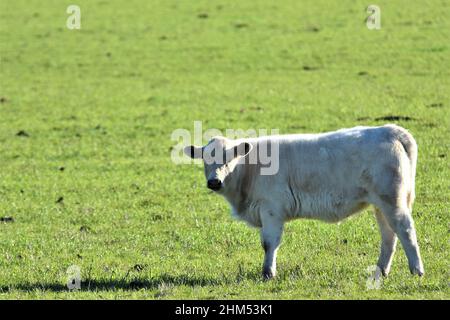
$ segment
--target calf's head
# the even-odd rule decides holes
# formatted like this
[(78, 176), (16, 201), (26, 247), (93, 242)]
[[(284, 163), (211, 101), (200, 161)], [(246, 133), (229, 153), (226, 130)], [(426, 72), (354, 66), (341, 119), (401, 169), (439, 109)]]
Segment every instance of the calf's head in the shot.
[(233, 171), (241, 158), (246, 156), (252, 150), (252, 145), (246, 142), (239, 142), (222, 137), (215, 137), (204, 146), (196, 146), (192, 145), (184, 148), (184, 153), (194, 159), (202, 159), (204, 164), (204, 170), (208, 188), (217, 192), (222, 190), (226, 187), (227, 179)]

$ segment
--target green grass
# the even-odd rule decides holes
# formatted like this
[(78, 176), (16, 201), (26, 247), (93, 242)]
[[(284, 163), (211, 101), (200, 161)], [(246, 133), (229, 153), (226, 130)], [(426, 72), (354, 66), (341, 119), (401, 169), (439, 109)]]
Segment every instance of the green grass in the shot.
[[(81, 30), (66, 29), (66, 8), (72, 1), (2, 1), (0, 5), (0, 217), (12, 216), (15, 222), (0, 222), (0, 299), (44, 299), (127, 298), (170, 299), (183, 298), (216, 299), (248, 298), (265, 299), (374, 299), (449, 299), (449, 226), (450, 188), (449, 181), (450, 35), (449, 2), (439, 0), (420, 2), (380, 0), (382, 29), (369, 32), (364, 23), (367, 2), (361, 1), (221, 1), (98, 1), (76, 0), (81, 9)], [(399, 245), (391, 274), (379, 290), (366, 290), (366, 268), (376, 263), (380, 238), (374, 217), (369, 210), (338, 225), (298, 220), (287, 225), (278, 259), (278, 279), (265, 283), (259, 278), (263, 255), (257, 230), (231, 219), (226, 201), (207, 192), (202, 169), (196, 166), (175, 166), (170, 160), (171, 132), (177, 128), (193, 129), (193, 120), (202, 120), (204, 128), (277, 128), (282, 133), (319, 132), (358, 125), (379, 125), (388, 122), (374, 119), (388, 115), (410, 116), (412, 120), (393, 121), (409, 129), (420, 144), (414, 217), (427, 275), (421, 279), (410, 276), (403, 250)], [(65, 285), (68, 266), (79, 265), (83, 278), (81, 291), (69, 292)], [(23, 129), (29, 136), (16, 136)]]

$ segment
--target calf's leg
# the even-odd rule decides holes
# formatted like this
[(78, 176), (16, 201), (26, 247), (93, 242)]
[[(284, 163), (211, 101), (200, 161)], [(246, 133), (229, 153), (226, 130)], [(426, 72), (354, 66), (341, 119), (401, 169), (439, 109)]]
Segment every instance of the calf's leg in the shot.
[(397, 235), (401, 242), (407, 257), (410, 270), (412, 274), (416, 274), (420, 276), (424, 275), (424, 269), (420, 254), (419, 245), (418, 247), (416, 232), (410, 210), (406, 207), (393, 207), (389, 205), (384, 205), (382, 209), (386, 220), (391, 228)]
[(378, 260), (377, 265), (381, 270), (383, 276), (387, 276), (389, 273), (391, 267), (393, 256), (394, 255), (397, 241), (397, 237), (395, 233), (391, 228), (379, 208), (375, 208), (375, 214), (379, 227), (381, 235), (381, 244), (380, 255)]
[(273, 278), (276, 274), (276, 257), (278, 248), (280, 244), (282, 232), (283, 232), (283, 222), (280, 218), (275, 217), (273, 213), (269, 211), (264, 211), (261, 216), (262, 226), (260, 233), (261, 237), (261, 243), (265, 252), (262, 275), (264, 279), (269, 279)]

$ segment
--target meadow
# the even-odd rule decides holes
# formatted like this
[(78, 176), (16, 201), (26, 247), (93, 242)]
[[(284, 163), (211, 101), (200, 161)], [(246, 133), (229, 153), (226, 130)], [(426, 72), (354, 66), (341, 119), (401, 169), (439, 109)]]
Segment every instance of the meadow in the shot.
[[(381, 30), (369, 30), (365, 25), (367, 1), (284, 0), (280, 1), (223, 0), (75, 1), (81, 10), (81, 30), (71, 30), (66, 27), (68, 1), (0, 0), (0, 299), (449, 299), (450, 117), (450, 2), (442, 0), (416, 2), (379, 0), (376, 4), (381, 8)], [(383, 280), (380, 290), (366, 288), (367, 268), (377, 263), (380, 235), (371, 209), (338, 225), (300, 219), (287, 224), (278, 256), (278, 277), (272, 281), (262, 281), (260, 274), (263, 255), (258, 231), (232, 219), (226, 201), (207, 190), (201, 166), (173, 164), (170, 155), (175, 142), (170, 134), (181, 127), (191, 131), (195, 120), (202, 121), (203, 128), (279, 129), (280, 133), (322, 132), (346, 127), (396, 123), (408, 129), (418, 142), (419, 152), (414, 217), (426, 273), (422, 278), (410, 276), (403, 248), (398, 246), (390, 276)], [(81, 290), (68, 290), (68, 267), (77, 265), (81, 273)]]

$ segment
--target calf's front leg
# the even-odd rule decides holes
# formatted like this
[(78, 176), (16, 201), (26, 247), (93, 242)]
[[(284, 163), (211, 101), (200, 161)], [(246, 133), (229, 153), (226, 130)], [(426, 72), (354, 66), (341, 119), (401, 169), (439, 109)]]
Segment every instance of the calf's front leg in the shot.
[(278, 248), (280, 244), (282, 232), (283, 232), (283, 221), (276, 217), (272, 212), (268, 211), (268, 212), (263, 213), (261, 218), (262, 222), (262, 226), (260, 234), (261, 236), (261, 243), (265, 252), (262, 275), (263, 275), (263, 278), (267, 280), (273, 278), (276, 274), (276, 257)]

